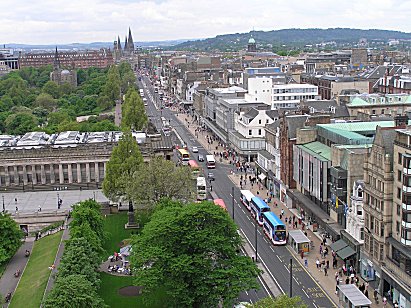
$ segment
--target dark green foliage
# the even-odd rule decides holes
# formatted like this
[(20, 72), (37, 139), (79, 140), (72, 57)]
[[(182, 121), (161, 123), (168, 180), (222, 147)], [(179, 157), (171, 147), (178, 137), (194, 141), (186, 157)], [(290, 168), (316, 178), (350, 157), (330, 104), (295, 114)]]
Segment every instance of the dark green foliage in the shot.
[(87, 276), (74, 274), (60, 278), (52, 290), (43, 304), (43, 307), (48, 308), (56, 308), (54, 307), (68, 308), (77, 307), (102, 308), (106, 307), (102, 299), (98, 295), (96, 289), (87, 278)]
[(204, 202), (199, 204), (193, 203), (187, 205), (172, 203), (170, 207), (165, 206), (154, 213), (150, 221), (145, 226), (140, 235), (133, 237), (131, 263), (135, 271), (135, 284), (144, 286), (143, 292), (152, 293), (161, 285), (166, 288), (169, 299), (168, 307), (217, 307), (221, 300), (225, 307), (230, 307), (241, 291), (257, 288), (256, 278), (259, 272), (258, 268), (248, 257), (242, 256), (237, 253), (241, 246), (241, 240), (234, 223), (224, 210), (210, 202)]
[(250, 307), (255, 308), (306, 308), (308, 307), (302, 300), (299, 296), (294, 297), (290, 298), (289, 296), (285, 294), (278, 297), (277, 298), (267, 297), (258, 301), (251, 306), (250, 304)]
[(127, 130), (134, 130), (138, 131), (143, 129), (147, 125), (148, 121), (144, 104), (140, 96), (134, 88), (130, 88), (127, 92), (125, 102), (122, 107), (122, 127)]
[(16, 252), (21, 245), (21, 241), (23, 234), (16, 222), (11, 218), (9, 214), (0, 213), (0, 232), (1, 236), (0, 247), (0, 264), (2, 264), (9, 260)]

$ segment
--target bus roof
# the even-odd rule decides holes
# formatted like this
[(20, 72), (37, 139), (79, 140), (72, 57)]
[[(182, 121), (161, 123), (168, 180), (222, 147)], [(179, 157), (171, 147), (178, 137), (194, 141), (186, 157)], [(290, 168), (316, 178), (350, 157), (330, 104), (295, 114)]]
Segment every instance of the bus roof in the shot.
[(285, 227), (285, 224), (280, 220), (278, 216), (277, 216), (272, 212), (264, 212), (263, 215), (264, 218), (269, 221), (272, 226), (284, 225)]
[(190, 155), (188, 154), (190, 153), (186, 150), (182, 148), (179, 148), (178, 151), (181, 155), (186, 154)]
[(226, 210), (227, 210), (226, 206), (223, 200), (224, 199), (215, 199), (213, 200), (215, 205), (217, 205)]
[(206, 160), (209, 161), (215, 161), (214, 156), (215, 155), (206, 155)]
[(199, 167), (198, 163), (194, 160), (189, 160), (188, 162), (189, 166), (195, 168), (199, 168)]
[(247, 190), (242, 190), (240, 191), (242, 195), (244, 195), (247, 200), (247, 201), (251, 201), (251, 200), (254, 196), (254, 195), (251, 191)]
[(197, 186), (206, 186), (206, 179), (203, 177), (197, 177)]
[(260, 210), (266, 208), (270, 209), (270, 207), (259, 197), (255, 197), (255, 195), (252, 199), (253, 202)]

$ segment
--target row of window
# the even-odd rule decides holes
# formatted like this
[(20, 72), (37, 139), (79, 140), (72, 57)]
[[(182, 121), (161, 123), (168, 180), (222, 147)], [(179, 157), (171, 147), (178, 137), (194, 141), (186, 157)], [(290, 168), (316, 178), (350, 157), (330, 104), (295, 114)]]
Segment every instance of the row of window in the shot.
[(311, 99), (313, 99), (316, 97), (313, 95), (301, 95), (299, 96), (272, 96), (272, 101), (276, 101), (291, 100)]
[(370, 232), (375, 234), (375, 235), (383, 237), (385, 233), (385, 226), (383, 222), (378, 220), (377, 218), (373, 216), (368, 213), (365, 213), (365, 227), (367, 227)]
[(368, 252), (369, 255), (375, 257), (373, 258), (381, 261), (384, 260), (384, 244), (377, 241), (372, 238), (369, 234), (365, 234), (364, 239), (364, 248), (366, 252)]

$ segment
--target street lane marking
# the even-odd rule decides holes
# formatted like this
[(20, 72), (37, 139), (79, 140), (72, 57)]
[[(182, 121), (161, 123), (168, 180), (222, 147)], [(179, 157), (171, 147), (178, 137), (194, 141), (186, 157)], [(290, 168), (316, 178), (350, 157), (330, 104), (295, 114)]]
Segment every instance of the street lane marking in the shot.
[[(261, 284), (265, 290), (265, 291), (267, 294), (267, 295), (271, 297), (271, 293), (270, 292), (267, 288), (264, 282), (260, 276), (259, 274), (258, 278)], [(255, 292), (257, 293), (256, 289)]]
[[(280, 262), (284, 262), (283, 261), (277, 254), (276, 256), (279, 260)], [(273, 249), (273, 251), (274, 251), (274, 250)]]
[(287, 265), (284, 264), (284, 266), (288, 272), (289, 274), (290, 271)]
[[(302, 270), (303, 270), (310, 276), (312, 280), (318, 287), (322, 292), (334, 306), (334, 307), (338, 307), (334, 301), (328, 294), (321, 286), (307, 269), (303, 265), (300, 261), (299, 258), (294, 258), (301, 266)], [(294, 254), (290, 249), (290, 248), (286, 246), (286, 248), (290, 253), (291, 256), (294, 256)]]
[(303, 288), (302, 290), (307, 297), (307, 298), (311, 298), (309, 296)]
[[(270, 245), (270, 249), (274, 252), (276, 252), (274, 250)], [(278, 256), (277, 255), (277, 257), (278, 257)], [(281, 260), (280, 259), (280, 261), (281, 261)]]

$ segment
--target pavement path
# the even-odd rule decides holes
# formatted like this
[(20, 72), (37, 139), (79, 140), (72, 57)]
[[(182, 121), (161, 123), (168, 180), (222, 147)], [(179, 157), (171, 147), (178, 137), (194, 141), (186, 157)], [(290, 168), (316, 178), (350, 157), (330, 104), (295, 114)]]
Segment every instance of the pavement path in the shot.
[[(8, 264), (5, 271), (0, 279), (0, 293), (4, 297), (7, 293), (11, 292), (13, 296), (16, 289), (18, 283), (22, 276), (25, 268), (28, 262), (29, 258), (25, 257), (25, 251), (27, 250), (32, 251), (33, 246), (34, 242), (34, 237), (29, 237), (31, 238), (26, 238), (25, 242), (21, 246), (16, 253), (11, 259)], [(14, 273), (19, 269), (21, 271), (21, 275), (18, 278), (14, 277)], [(4, 306), (8, 308), (8, 303)]]

